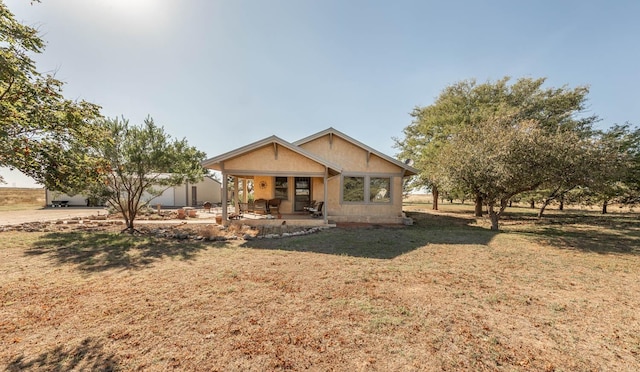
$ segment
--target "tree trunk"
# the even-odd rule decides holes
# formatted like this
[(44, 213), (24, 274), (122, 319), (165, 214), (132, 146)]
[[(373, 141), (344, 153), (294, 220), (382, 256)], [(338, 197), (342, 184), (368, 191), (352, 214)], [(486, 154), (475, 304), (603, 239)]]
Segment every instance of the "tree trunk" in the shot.
[(603, 200), (602, 210), (602, 214), (607, 214), (607, 210), (608, 202), (606, 199), (604, 202)]
[(125, 222), (126, 228), (121, 231), (122, 233), (126, 232), (130, 234), (134, 234), (134, 233), (138, 232), (134, 227), (134, 221), (136, 217), (137, 213), (138, 212), (132, 208), (134, 207), (130, 208), (127, 208), (126, 213), (123, 211), (122, 213), (125, 220)]
[(126, 227), (125, 231), (128, 231), (126, 232), (131, 233), (135, 232), (134, 223), (133, 225), (133, 220), (130, 220), (126, 222), (127, 229)]
[(432, 192), (433, 202), (432, 209), (434, 210), (438, 210), (438, 202), (439, 194), (438, 189), (436, 186), (432, 186)]
[(540, 209), (537, 216), (539, 219), (543, 217), (543, 214), (546, 208), (549, 204), (551, 200), (549, 199), (544, 199), (544, 200)]
[(478, 217), (482, 217), (483, 215), (483, 200), (481, 195), (477, 194), (475, 200), (475, 216)]
[(487, 205), (488, 212), (491, 223), (491, 231), (499, 231), (499, 221), (500, 217), (507, 207), (509, 199), (505, 198), (500, 200), (500, 205), (498, 213), (495, 211), (495, 207), (494, 203)]
[(491, 230), (493, 231), (497, 231), (499, 226), (498, 227), (499, 214), (496, 212), (493, 204), (488, 204), (487, 206), (487, 210), (491, 224)]
[(497, 231), (499, 230), (499, 226), (498, 223), (499, 217), (497, 213), (495, 211), (491, 210), (489, 213), (489, 215), (491, 223), (491, 230), (493, 231)]
[(533, 209), (535, 208), (535, 201), (536, 200), (532, 199), (530, 201), (530, 208)]
[(560, 198), (559, 210), (562, 211), (564, 210), (564, 196), (563, 194)]

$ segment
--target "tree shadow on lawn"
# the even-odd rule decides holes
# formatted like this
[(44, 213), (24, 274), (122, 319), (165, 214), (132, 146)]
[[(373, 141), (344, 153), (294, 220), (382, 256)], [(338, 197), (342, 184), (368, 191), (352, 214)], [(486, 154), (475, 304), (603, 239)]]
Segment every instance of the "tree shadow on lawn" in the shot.
[[(598, 211), (587, 211), (570, 209), (562, 211), (554, 209), (548, 209), (542, 218), (537, 217), (538, 210), (526, 207), (513, 207), (508, 209), (500, 220), (500, 230), (506, 232), (519, 233), (529, 236), (542, 243), (561, 249), (570, 249), (588, 252), (596, 252), (602, 254), (621, 254), (640, 255), (640, 214), (631, 212), (602, 214)], [(464, 210), (448, 211), (449, 215), (470, 216), (471, 212)]]
[(62, 346), (57, 346), (52, 350), (46, 351), (35, 357), (26, 357), (22, 355), (15, 357), (6, 367), (6, 371), (42, 370), (51, 371), (85, 370), (104, 371), (113, 371), (118, 370), (118, 362), (115, 355), (104, 353), (104, 343), (92, 338), (86, 338), (78, 345), (74, 347)]
[(35, 243), (33, 247), (25, 252), (26, 255), (48, 255), (61, 264), (75, 264), (82, 271), (102, 271), (115, 268), (130, 269), (142, 268), (151, 264), (156, 260), (166, 257), (176, 257), (186, 260), (193, 259), (198, 251), (207, 248), (205, 244), (198, 242), (178, 240), (104, 232), (58, 232), (46, 234)]
[(594, 252), (602, 254), (619, 254), (640, 255), (640, 223), (636, 214), (630, 214), (604, 215), (575, 213), (565, 213), (544, 218), (531, 223), (532, 228), (521, 228), (517, 227), (508, 230), (525, 234), (545, 243), (561, 249), (569, 249), (587, 252)]
[(406, 215), (414, 219), (414, 226), (381, 225), (352, 225), (346, 224), (314, 234), (292, 237), (284, 239), (264, 239), (247, 241), (242, 247), (255, 249), (268, 249), (303, 252), (309, 252), (367, 258), (390, 259), (431, 244), (487, 245), (496, 234), (496, 232), (469, 224), (475, 223), (475, 219), (425, 213), (421, 212), (411, 212)]

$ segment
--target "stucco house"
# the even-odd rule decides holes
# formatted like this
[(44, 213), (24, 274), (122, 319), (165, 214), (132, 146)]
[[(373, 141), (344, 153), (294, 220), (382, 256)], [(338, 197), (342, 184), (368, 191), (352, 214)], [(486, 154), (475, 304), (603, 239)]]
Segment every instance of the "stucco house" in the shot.
[[(161, 195), (153, 198), (148, 194), (144, 200), (149, 202), (149, 205), (154, 207), (159, 204), (163, 207), (170, 207), (200, 206), (206, 201), (215, 204), (221, 204), (221, 182), (209, 176), (205, 176), (203, 180), (197, 183), (187, 183), (177, 186), (167, 188)], [(46, 206), (52, 206), (62, 201), (67, 206), (87, 206), (87, 196), (80, 194), (72, 196), (46, 189)]]
[(204, 167), (221, 172), (223, 180), (232, 177), (235, 191), (231, 192), (225, 182), (222, 186), (222, 218), (226, 221), (229, 215), (227, 199), (246, 203), (248, 195), (247, 189), (248, 179), (253, 182), (253, 199), (280, 199), (279, 214), (309, 214), (304, 210), (314, 201), (323, 201), (321, 215), (325, 222), (402, 223), (402, 187), (404, 178), (417, 174), (416, 169), (376, 150), (333, 128), (328, 129), (291, 143), (276, 136), (272, 136), (206, 160), (202, 163)]

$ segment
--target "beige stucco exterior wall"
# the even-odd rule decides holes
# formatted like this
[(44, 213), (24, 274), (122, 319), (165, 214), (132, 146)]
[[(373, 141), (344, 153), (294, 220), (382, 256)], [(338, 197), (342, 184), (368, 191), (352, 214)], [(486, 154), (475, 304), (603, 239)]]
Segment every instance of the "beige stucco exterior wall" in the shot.
[[(338, 222), (402, 223), (402, 168), (343, 139), (334, 135), (332, 139), (327, 135), (301, 145), (302, 148), (331, 162), (342, 165), (342, 174), (328, 179), (328, 193), (327, 202), (329, 219)], [(341, 202), (342, 179), (343, 175), (363, 176), (368, 175), (386, 177), (391, 178), (391, 203), (345, 203)], [(314, 187), (313, 195), (315, 200), (323, 200), (323, 195), (316, 192)]]
[[(264, 199), (268, 200), (274, 197), (274, 177), (270, 176), (254, 176), (254, 200), (260, 199)], [(266, 187), (264, 189), (260, 186), (262, 182), (266, 183)]]
[(389, 162), (373, 154), (369, 154), (366, 150), (352, 144), (352, 143), (334, 135), (331, 141), (328, 134), (315, 140), (301, 145), (302, 148), (330, 162), (341, 165), (343, 171), (370, 173), (374, 172), (379, 173), (400, 173), (401, 169), (396, 165)]
[(341, 203), (341, 176), (337, 176), (330, 179), (328, 183), (329, 187), (328, 191), (329, 219), (338, 222), (358, 222), (381, 223), (402, 223), (402, 178), (398, 176), (391, 177), (391, 203)]
[(252, 173), (259, 175), (268, 175), (276, 173), (305, 174), (324, 174), (324, 166), (312, 160), (282, 146), (276, 146), (270, 145), (265, 147), (249, 152), (224, 162), (224, 171), (230, 174), (237, 173), (245, 174)]
[[(254, 200), (259, 199), (264, 199), (268, 200), (275, 197), (275, 176), (254, 176)], [(288, 198), (281, 201), (280, 210), (281, 213), (293, 213), (295, 196), (295, 187), (294, 183), (295, 177), (287, 177), (288, 189), (287, 188)], [(322, 178), (312, 178), (312, 199), (323, 200)], [(260, 186), (261, 182), (265, 182), (266, 186), (263, 190)]]

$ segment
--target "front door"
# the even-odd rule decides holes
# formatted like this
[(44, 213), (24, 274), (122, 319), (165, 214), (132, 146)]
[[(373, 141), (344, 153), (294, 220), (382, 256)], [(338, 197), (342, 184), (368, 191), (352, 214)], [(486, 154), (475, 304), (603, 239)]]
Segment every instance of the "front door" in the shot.
[(309, 207), (311, 200), (311, 179), (308, 177), (295, 177), (295, 198), (294, 211), (304, 211), (304, 207)]

